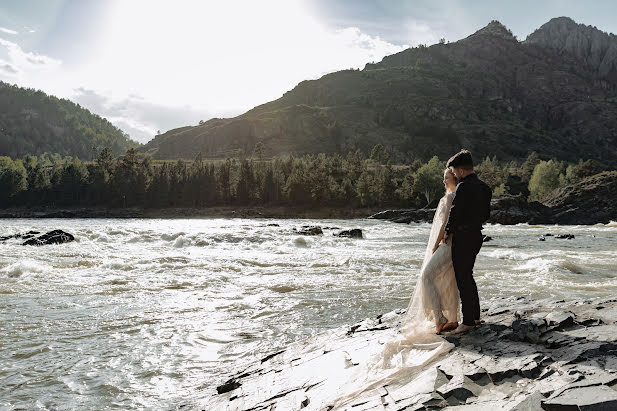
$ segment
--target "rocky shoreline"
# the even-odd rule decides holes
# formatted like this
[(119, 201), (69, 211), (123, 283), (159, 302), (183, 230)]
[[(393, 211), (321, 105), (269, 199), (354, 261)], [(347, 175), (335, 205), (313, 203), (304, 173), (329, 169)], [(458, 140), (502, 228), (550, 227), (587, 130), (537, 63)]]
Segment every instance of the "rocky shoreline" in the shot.
[[(491, 215), (488, 223), (507, 225), (523, 223), (534, 224), (587, 225), (598, 224), (606, 224), (612, 221), (617, 221), (617, 172), (613, 171), (598, 174), (584, 179), (580, 182), (553, 191), (543, 203), (537, 202), (528, 202), (524, 196), (505, 195), (493, 199), (491, 203)], [(369, 217), (375, 219), (383, 219), (399, 223), (422, 222), (431, 222), (436, 209), (400, 209), (379, 212)]]
[[(480, 410), (617, 410), (617, 299), (600, 299), (578, 302), (532, 301), (523, 297), (496, 298), (483, 304), (483, 325), (460, 337), (445, 337), (456, 347), (427, 364), (419, 373), (400, 375), (394, 380), (363, 392), (343, 406), (346, 410), (406, 410), (442, 408)], [(242, 410), (329, 410), (337, 395), (346, 395), (346, 386), (337, 386), (336, 374), (360, 366), (367, 347), (387, 341), (396, 335), (404, 311), (398, 310), (349, 326), (338, 328), (290, 345), (280, 352), (271, 353), (234, 375), (193, 404), (182, 404), (180, 408)]]

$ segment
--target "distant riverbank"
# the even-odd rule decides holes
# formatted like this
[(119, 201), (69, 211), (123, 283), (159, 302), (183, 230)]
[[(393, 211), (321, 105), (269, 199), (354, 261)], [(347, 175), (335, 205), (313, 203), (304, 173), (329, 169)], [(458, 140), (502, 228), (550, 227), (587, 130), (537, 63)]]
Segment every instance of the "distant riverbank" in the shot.
[(0, 209), (0, 218), (131, 218), (254, 218), (313, 219), (350, 219), (365, 218), (381, 211), (383, 209), (360, 208), (340, 208), (326, 207), (306, 208), (275, 206), (277, 207), (229, 207), (187, 208), (175, 208), (153, 209), (131, 208), (24, 208)]

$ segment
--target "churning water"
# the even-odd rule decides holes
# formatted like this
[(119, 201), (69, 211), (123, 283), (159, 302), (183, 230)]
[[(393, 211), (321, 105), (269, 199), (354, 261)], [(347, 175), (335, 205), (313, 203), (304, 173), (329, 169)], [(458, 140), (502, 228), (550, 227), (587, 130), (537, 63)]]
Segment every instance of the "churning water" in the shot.
[[(372, 220), (288, 220), (226, 219), (102, 220), (77, 219), (71, 220), (4, 220), (0, 235), (60, 228), (75, 235), (75, 243), (30, 248), (11, 240), (0, 244), (0, 408), (37, 408), (41, 409), (172, 408), (210, 394), (225, 376), (297, 339), (405, 306), (413, 291), (429, 230), (429, 224), (404, 225)], [(488, 226), (485, 232), (494, 239), (484, 245), (477, 260), (475, 274), (482, 301), (497, 296), (522, 295), (580, 300), (617, 294), (617, 223), (592, 226)], [(292, 228), (310, 224), (324, 227), (357, 228), (364, 230), (364, 240), (333, 237), (337, 229), (324, 229), (324, 236), (299, 236)], [(575, 234), (573, 241), (548, 237), (541, 243), (537, 238), (543, 234)]]

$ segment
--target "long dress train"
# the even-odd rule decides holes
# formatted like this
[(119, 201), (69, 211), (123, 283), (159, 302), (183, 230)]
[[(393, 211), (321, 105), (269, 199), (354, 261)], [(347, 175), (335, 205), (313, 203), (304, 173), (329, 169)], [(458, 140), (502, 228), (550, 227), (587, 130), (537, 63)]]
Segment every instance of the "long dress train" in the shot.
[(454, 194), (452, 193), (444, 196), (439, 203), (433, 221), (427, 247), (415, 290), (404, 315), (396, 337), (388, 341), (383, 342), (383, 346), (362, 365), (358, 367), (357, 372), (349, 386), (345, 387), (344, 392), (333, 405), (337, 408), (344, 406), (362, 393), (397, 380), (403, 375), (407, 377), (419, 372), (436, 358), (452, 349), (454, 345), (435, 333), (436, 320), (438, 316), (442, 321), (455, 322), (460, 321), (460, 300), (452, 263), (451, 242), (441, 244), (433, 254), (433, 246), (445, 228)]

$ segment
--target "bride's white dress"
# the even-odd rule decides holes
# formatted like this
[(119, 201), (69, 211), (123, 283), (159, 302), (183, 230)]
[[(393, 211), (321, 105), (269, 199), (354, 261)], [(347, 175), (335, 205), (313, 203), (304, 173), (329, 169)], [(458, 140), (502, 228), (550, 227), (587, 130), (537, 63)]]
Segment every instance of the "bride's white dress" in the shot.
[(363, 366), (359, 367), (353, 379), (352, 387), (347, 387), (346, 393), (339, 398), (334, 405), (338, 408), (365, 391), (390, 383), (403, 375), (407, 377), (421, 370), (437, 357), (451, 350), (455, 346), (435, 333), (436, 317), (441, 316), (441, 322), (460, 322), (460, 299), (451, 258), (451, 240), (446, 244), (442, 243), (433, 254), (432, 249), (445, 227), (454, 195), (453, 193), (444, 196), (440, 201), (434, 217), (422, 267), (420, 271), (413, 296), (409, 303), (396, 337), (384, 342), (380, 349)]

